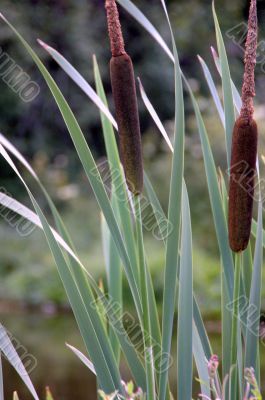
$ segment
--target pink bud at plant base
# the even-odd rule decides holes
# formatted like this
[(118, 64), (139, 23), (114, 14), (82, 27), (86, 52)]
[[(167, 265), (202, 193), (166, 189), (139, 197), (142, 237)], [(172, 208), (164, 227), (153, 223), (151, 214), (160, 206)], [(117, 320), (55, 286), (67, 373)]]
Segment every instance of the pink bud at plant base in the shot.
[(219, 363), (219, 359), (217, 355), (212, 355), (209, 361), (208, 362), (208, 369), (209, 377), (214, 379), (216, 375), (218, 369)]

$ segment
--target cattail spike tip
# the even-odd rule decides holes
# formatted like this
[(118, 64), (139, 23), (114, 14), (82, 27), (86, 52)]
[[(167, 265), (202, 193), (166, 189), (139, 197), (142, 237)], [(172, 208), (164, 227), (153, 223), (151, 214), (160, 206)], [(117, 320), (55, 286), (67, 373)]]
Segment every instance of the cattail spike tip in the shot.
[(253, 117), (254, 110), (253, 103), (253, 99), (255, 95), (255, 73), (257, 46), (257, 11), (256, 0), (251, 0), (248, 23), (248, 31), (245, 48), (245, 68), (243, 85), (242, 90), (242, 108), (240, 114), (242, 118), (249, 120)]
[(116, 2), (115, 0), (105, 0), (105, 6), (107, 14), (107, 21), (110, 41), (111, 47), (112, 56), (114, 57), (119, 56), (125, 54), (124, 42), (120, 23), (119, 19), (119, 15)]

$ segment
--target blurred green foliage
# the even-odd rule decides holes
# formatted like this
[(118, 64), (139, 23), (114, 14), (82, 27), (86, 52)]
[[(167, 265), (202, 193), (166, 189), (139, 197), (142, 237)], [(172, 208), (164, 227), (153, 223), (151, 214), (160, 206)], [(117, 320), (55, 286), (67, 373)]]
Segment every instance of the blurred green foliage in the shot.
[[(103, 273), (103, 259), (100, 241), (99, 216), (98, 209), (87, 185), (78, 160), (55, 103), (38, 72), (5, 24), (0, 22), (0, 45), (29, 76), (41, 86), (40, 95), (30, 103), (25, 103), (0, 79), (0, 88), (1, 131), (8, 136), (26, 157), (30, 160), (58, 205), (87, 267), (98, 279)], [(36, 39), (40, 38), (61, 52), (93, 86), (92, 55), (97, 55), (105, 87), (113, 110), (108, 67), (110, 55), (103, 0), (51, 0), (47, 1), (29, 0), (18, 1), (2, 0), (0, 9), (34, 47), (58, 84), (72, 107), (97, 159), (104, 155), (103, 141), (98, 110), (37, 44)], [(207, 88), (196, 55), (200, 54), (209, 64), (215, 79), (219, 80), (210, 53), (210, 46), (216, 44), (211, 11), (211, 0), (168, 0), (169, 12), (172, 19), (182, 67), (199, 99), (199, 103), (204, 115), (217, 165), (225, 171), (224, 142), (223, 131)], [(20, 238), (4, 221), (0, 226), (1, 253), (0, 260), (0, 273), (1, 277), (0, 298), (24, 300), (37, 304), (48, 300), (58, 304), (64, 304), (66, 299), (50, 255), (40, 233), (35, 232), (28, 238)], [(195, 286), (203, 309), (209, 311), (219, 309), (219, 272), (216, 241), (207, 190), (199, 137), (188, 96), (186, 100), (187, 120), (186, 153), (187, 160), (185, 173), (190, 197), (195, 247)], [(168, 59), (144, 30), (124, 11), (120, 9), (123, 30), (127, 49), (134, 61), (136, 76), (140, 76), (146, 91), (170, 135), (174, 131), (172, 118), (174, 104), (173, 67)], [(143, 138), (145, 165), (165, 209), (168, 190), (170, 167), (170, 155), (143, 104), (139, 100)], [(216, 0), (216, 6), (227, 47), (234, 82), (240, 87), (243, 69), (243, 51), (224, 34), (240, 23), (246, 21), (248, 0)], [(169, 33), (159, 0), (136, 0), (135, 2), (154, 24), (168, 43), (170, 43)], [(155, 281), (157, 297), (161, 297), (164, 260), (161, 247), (151, 238), (148, 242), (150, 262)], [(1, 183), (11, 194), (29, 204), (24, 198), (24, 191), (4, 162), (0, 160)], [(263, 97), (265, 90), (265, 75), (259, 63), (257, 67), (257, 119), (261, 121), (264, 114)], [(260, 25), (260, 39), (265, 38), (264, 25), (265, 7), (263, 0), (258, 2)], [(263, 129), (260, 123), (260, 147), (262, 153), (264, 148)], [(41, 205), (45, 206), (44, 200), (40, 198)]]

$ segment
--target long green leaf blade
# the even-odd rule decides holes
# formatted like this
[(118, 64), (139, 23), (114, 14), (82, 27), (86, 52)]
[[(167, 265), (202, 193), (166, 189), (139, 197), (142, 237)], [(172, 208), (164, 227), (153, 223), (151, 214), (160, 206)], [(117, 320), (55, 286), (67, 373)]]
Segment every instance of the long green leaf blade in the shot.
[[(242, 106), (242, 102), (241, 97), (234, 83), (231, 78), (231, 83), (233, 98), (235, 108), (238, 114), (239, 114), (240, 111)], [(221, 66), (220, 59), (216, 51), (212, 45), (211, 50), (212, 54), (215, 64), (217, 70), (221, 78), (222, 78), (222, 71)]]
[[(2, 324), (0, 324), (0, 354), (2, 353), (7, 359), (17, 372), (25, 384), (35, 400), (39, 400), (39, 398), (32, 383), (27, 371), (20, 358), (13, 344), (8, 335), (6, 330)], [(3, 397), (3, 389), (0, 393)], [(2, 366), (0, 371), (2, 374)]]
[(198, 57), (199, 61), (202, 67), (204, 75), (213, 99), (221, 121), (225, 129), (225, 116), (222, 104), (215, 84), (211, 73), (205, 61), (199, 56)]
[(38, 39), (38, 43), (45, 49), (67, 74), (80, 88), (92, 101), (111, 122), (115, 128), (117, 128), (117, 124), (115, 120), (109, 110), (93, 89), (80, 73), (56, 50), (47, 44), (42, 41)]
[(117, 0), (118, 3), (131, 15), (137, 20), (139, 24), (143, 26), (155, 40), (163, 49), (167, 55), (171, 58), (172, 61), (174, 61), (174, 57), (171, 52), (167, 45), (159, 33), (156, 29), (140, 10), (129, 0)]
[(92, 363), (83, 353), (73, 346), (70, 345), (66, 343), (66, 346), (81, 360), (84, 365), (86, 365), (93, 374), (96, 375), (96, 371)]
[[(170, 184), (169, 204), (168, 211), (168, 221), (169, 225), (172, 229), (167, 238), (166, 247), (166, 261), (164, 281), (163, 311), (162, 318), (162, 346), (164, 354), (170, 354), (175, 303), (177, 275), (178, 267), (178, 261), (180, 238), (181, 210), (182, 190), (182, 186), (184, 162), (184, 140), (185, 130), (184, 105), (182, 81), (178, 55), (173, 33), (165, 3), (161, 0), (171, 34), (172, 44), (174, 57), (175, 87), (175, 118), (174, 141), (174, 150), (172, 164)], [(164, 400), (166, 395), (166, 391), (168, 380), (168, 368), (164, 366), (160, 376), (159, 389), (159, 399)]]
[(227, 165), (229, 169), (230, 164), (231, 156), (232, 134), (234, 126), (235, 120), (235, 113), (233, 99), (231, 84), (231, 79), (228, 61), (224, 43), (221, 31), (215, 9), (213, 0), (212, 6), (215, 26), (216, 33), (217, 43), (220, 59), (222, 75), (222, 82), (224, 102), (225, 116), (225, 127), (226, 139), (227, 161)]
[(0, 354), (0, 400), (4, 400), (4, 390), (3, 377), (2, 362), (1, 351)]
[[(119, 304), (119, 308), (115, 315), (118, 319), (122, 317), (122, 272), (120, 262), (120, 258), (117, 249), (113, 240), (109, 232), (109, 230), (105, 222), (104, 217), (102, 217), (102, 231), (103, 241), (106, 241), (107, 251), (105, 255), (105, 262), (107, 275), (108, 285), (108, 291), (109, 295), (113, 302)], [(119, 363), (120, 357), (120, 349), (119, 342), (115, 333), (110, 326), (110, 330), (109, 334), (111, 346), (115, 355), (118, 364)], [(115, 205), (113, 206), (114, 211), (115, 213)]]
[(192, 348), (193, 338), (193, 283), (192, 238), (191, 223), (188, 194), (185, 185), (183, 189), (182, 210), (182, 227), (181, 250), (180, 264), (179, 285), (178, 318), (178, 325), (177, 346), (178, 350), (177, 355), (178, 398), (187, 400), (192, 398), (192, 381), (193, 377), (192, 358), (193, 352)]
[(262, 203), (261, 198), (258, 205), (258, 214), (257, 233), (254, 257), (253, 271), (251, 284), (249, 304), (249, 311), (247, 321), (246, 343), (245, 358), (245, 367), (253, 367), (258, 374), (259, 368), (257, 369), (258, 360), (259, 360), (258, 354), (259, 338), (260, 315), (261, 303), (261, 287), (262, 277), (263, 255), (263, 248), (262, 239), (263, 235), (262, 222)]

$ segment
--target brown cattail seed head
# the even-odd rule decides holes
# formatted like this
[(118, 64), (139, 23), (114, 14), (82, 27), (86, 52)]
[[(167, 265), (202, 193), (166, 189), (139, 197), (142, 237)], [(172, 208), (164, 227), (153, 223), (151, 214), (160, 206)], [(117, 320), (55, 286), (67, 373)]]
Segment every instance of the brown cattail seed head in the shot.
[(143, 167), (140, 126), (133, 66), (130, 56), (125, 52), (123, 39), (117, 7), (115, 0), (106, 0), (105, 5), (106, 5), (108, 26), (112, 55), (110, 63), (110, 70), (112, 90), (114, 99), (118, 128), (121, 160), (123, 165), (127, 185), (130, 191), (135, 195), (141, 194), (143, 187)]
[(116, 115), (119, 135), (121, 160), (124, 168), (127, 184), (130, 191), (136, 195), (142, 193), (143, 183), (143, 166), (141, 144), (140, 126), (136, 94), (135, 81), (133, 67), (131, 59), (127, 54), (117, 57), (112, 57), (110, 64), (111, 81), (116, 111)]
[(251, 230), (252, 215), (254, 191), (256, 167), (257, 143), (257, 127), (256, 123), (253, 119), (249, 122), (239, 116), (234, 127), (232, 145), (232, 152), (230, 174), (229, 201), (229, 213), (228, 217), (229, 225), (229, 240), (231, 249), (236, 252), (245, 250), (249, 241)]
[(251, 230), (253, 203), (256, 168), (257, 146), (258, 136), (256, 123), (253, 118), (254, 109), (253, 104), (253, 98), (255, 95), (255, 73), (257, 42), (257, 13), (256, 0), (251, 0), (249, 16), (245, 55), (245, 68), (243, 85), (242, 90), (242, 106), (240, 115), (235, 124), (233, 132), (230, 174), (229, 197), (229, 211), (228, 220), (229, 240), (231, 249), (235, 252), (239, 252), (245, 250), (249, 241)]

